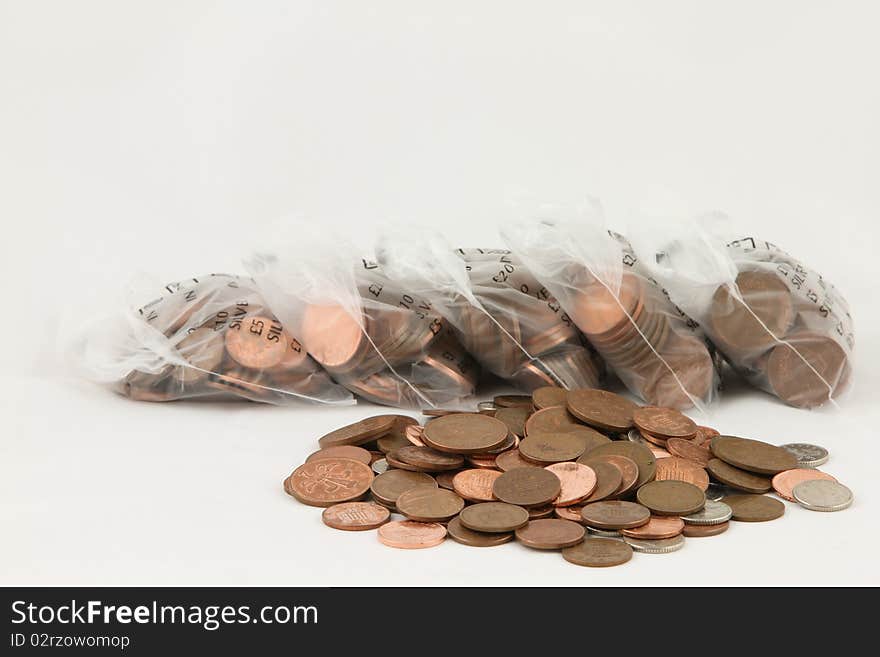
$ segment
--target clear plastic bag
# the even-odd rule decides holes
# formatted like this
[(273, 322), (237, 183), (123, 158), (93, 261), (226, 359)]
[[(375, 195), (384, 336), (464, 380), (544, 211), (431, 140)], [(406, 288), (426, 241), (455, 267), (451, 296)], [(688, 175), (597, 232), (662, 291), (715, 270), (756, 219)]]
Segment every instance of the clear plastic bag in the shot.
[(640, 264), (626, 239), (605, 229), (598, 208), (594, 205), (581, 208), (541, 206), (527, 211), (527, 217), (503, 226), (502, 235), (513, 251), (549, 290), (627, 388), (650, 404), (675, 408), (704, 407), (716, 399), (719, 381), (713, 356), (696, 324), (671, 302), (666, 293)]
[(542, 386), (559, 386), (567, 388), (598, 387), (604, 372), (604, 365), (594, 350), (583, 342), (578, 329), (548, 290), (531, 275), (517, 256), (507, 249), (453, 249), (440, 234), (422, 234), (414, 239), (405, 231), (385, 231), (377, 249), (377, 257), (393, 278), (427, 298), (435, 309), (452, 325), (461, 343), (486, 370), (528, 392)]
[(77, 366), (88, 378), (109, 385), (124, 396), (143, 401), (166, 401), (204, 397), (239, 397), (255, 401), (278, 404), (299, 400), (333, 403), (354, 403), (350, 393), (333, 382), (269, 310), (250, 279), (233, 275), (210, 274), (167, 285), (157, 297), (140, 307), (122, 310), (109, 318), (102, 318), (79, 330), (69, 348)]
[(723, 215), (708, 215), (699, 220), (646, 235), (638, 246), (678, 304), (700, 321), (710, 338), (734, 368), (752, 384), (777, 396), (790, 405), (806, 408), (819, 406), (845, 393), (851, 381), (854, 330), (848, 304), (834, 286), (819, 274), (771, 243), (751, 237), (732, 239), (733, 229)]
[(336, 381), (361, 397), (379, 404), (420, 408), (458, 405), (474, 394), (479, 375), (479, 366), (458, 341), (451, 328), (432, 307), (429, 301), (390, 278), (373, 258), (357, 258), (356, 250), (343, 240), (327, 236), (314, 236), (290, 241), (269, 250), (259, 250), (246, 260), (246, 264), (274, 311), (301, 336), (304, 347)]

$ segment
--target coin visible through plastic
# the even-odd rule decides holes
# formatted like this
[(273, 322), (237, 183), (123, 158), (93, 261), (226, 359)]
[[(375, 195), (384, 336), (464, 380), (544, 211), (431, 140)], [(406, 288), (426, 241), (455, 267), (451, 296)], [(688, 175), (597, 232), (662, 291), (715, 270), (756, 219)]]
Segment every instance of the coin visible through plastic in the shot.
[(561, 484), (561, 492), (553, 503), (554, 506), (568, 506), (576, 504), (585, 499), (595, 490), (597, 483), (597, 476), (591, 467), (577, 463), (565, 462), (551, 465), (545, 468), (557, 476)]
[(442, 522), (447, 521), (460, 513), (464, 507), (464, 500), (452, 491), (428, 485), (415, 487), (406, 491), (399, 496), (395, 505), (400, 513), (409, 519), (422, 522)]
[(767, 376), (770, 386), (777, 396), (792, 406), (803, 408), (812, 408), (823, 404), (831, 398), (836, 397), (842, 381), (846, 381), (846, 373), (849, 366), (846, 351), (833, 337), (808, 331), (801, 331), (785, 336), (785, 342), (774, 347), (767, 360)]
[(538, 507), (551, 504), (559, 495), (561, 491), (561, 482), (555, 474), (543, 468), (537, 467), (530, 468), (518, 468), (502, 473), (494, 482), (492, 491), (497, 499), (507, 503), (527, 507)]
[(793, 495), (793, 488), (797, 485), (805, 481), (822, 479), (836, 482), (836, 478), (828, 474), (812, 468), (796, 468), (796, 469), (784, 471), (774, 476), (771, 483), (774, 490), (780, 497), (792, 502), (796, 501)]
[(560, 387), (550, 386), (546, 386), (535, 389), (532, 393), (532, 400), (534, 407), (538, 410), (555, 406), (565, 406), (567, 398), (567, 390)]
[(658, 540), (672, 538), (682, 533), (685, 524), (681, 518), (670, 516), (652, 516), (648, 523), (639, 527), (621, 530), (621, 534), (626, 537), (650, 540)]
[(608, 444), (595, 448), (578, 461), (582, 463), (584, 459), (609, 454), (615, 454), (629, 458), (637, 464), (639, 471), (636, 487), (640, 487), (646, 483), (654, 479), (656, 471), (656, 460), (652, 452), (644, 445), (627, 441), (615, 441)]
[(810, 510), (828, 512), (838, 511), (848, 508), (852, 503), (854, 498), (851, 489), (835, 481), (823, 480), (812, 480), (800, 483), (794, 487), (792, 494), (796, 502)]
[(709, 473), (716, 479), (727, 486), (750, 493), (756, 494), (760, 494), (770, 491), (772, 486), (769, 478), (739, 469), (718, 459), (711, 459), (707, 466)]
[(712, 525), (706, 525), (686, 524), (682, 533), (682, 535), (689, 538), (708, 537), (719, 535), (727, 531), (729, 527), (729, 522), (723, 522)]
[(229, 356), (242, 366), (254, 369), (265, 369), (270, 368), (280, 363), (291, 340), (279, 322), (273, 318), (262, 316), (251, 316), (244, 319), (238, 326), (237, 330), (227, 330), (225, 334), (226, 349)]
[(633, 413), (639, 406), (633, 402), (617, 394), (603, 390), (595, 389), (579, 389), (569, 391), (567, 398), (567, 407), (570, 413), (585, 423), (600, 429), (617, 432), (625, 432), (633, 426)]
[(633, 550), (626, 542), (609, 538), (598, 538), (590, 537), (574, 546), (562, 549), (563, 558), (573, 564), (588, 567), (610, 567), (620, 565), (627, 562), (632, 558)]
[(433, 420), (426, 425), (422, 437), (426, 445), (438, 451), (460, 454), (474, 454), (486, 452), (501, 446), (508, 440), (508, 427), (501, 421), (487, 415), (468, 413), (448, 415)]
[(389, 432), (394, 427), (396, 415), (381, 415), (368, 418), (333, 431), (320, 438), (318, 442), (321, 448), (343, 445), (359, 445), (369, 442), (375, 438)]
[(597, 460), (586, 463), (595, 473), (597, 477), (597, 485), (593, 492), (589, 497), (583, 500), (583, 504), (601, 501), (615, 494), (620, 489), (623, 482), (621, 472), (616, 466), (605, 460)]
[(494, 483), (503, 473), (487, 469), (468, 469), (457, 473), (453, 479), (453, 490), (464, 499), (474, 502), (486, 502), (494, 500), (493, 489)]
[(673, 538), (654, 540), (648, 540), (625, 537), (624, 539), (629, 546), (635, 551), (640, 552), (658, 554), (674, 552), (682, 548), (685, 542), (683, 536), (679, 535)]
[(696, 512), (703, 508), (706, 500), (703, 491), (695, 485), (683, 481), (668, 480), (664, 481), (654, 481), (647, 484), (638, 489), (637, 496), (638, 502), (656, 514), (661, 515), (686, 516)]
[(574, 522), (554, 518), (529, 521), (526, 525), (516, 530), (515, 535), (517, 540), (527, 546), (537, 549), (560, 549), (575, 545), (584, 540), (586, 531), (583, 526)]
[(701, 525), (707, 525), (718, 524), (726, 522), (732, 517), (732, 509), (726, 504), (719, 501), (707, 500), (704, 508), (697, 512), (681, 517), (686, 524)]
[(488, 533), (509, 532), (515, 530), (529, 522), (529, 512), (522, 507), (501, 502), (488, 502), (471, 505), (465, 508), (459, 516), (462, 524), (471, 530)]
[(675, 437), (686, 438), (694, 436), (697, 431), (697, 425), (690, 419), (677, 410), (669, 408), (647, 407), (639, 407), (633, 413), (634, 425), (644, 432), (667, 438)]
[(583, 454), (585, 449), (584, 441), (574, 433), (532, 433), (521, 442), (518, 448), (521, 456), (526, 459), (542, 465), (574, 460)]
[(389, 520), (390, 512), (387, 508), (370, 502), (349, 502), (334, 505), (325, 509), (322, 514), (322, 520), (325, 525), (336, 529), (348, 531), (361, 531), (375, 529)]
[(666, 444), (666, 448), (673, 456), (693, 462), (703, 467), (707, 465), (712, 456), (711, 452), (703, 447), (699, 446), (688, 440), (677, 438), (670, 438)]
[(425, 471), (434, 471), (453, 470), (462, 467), (464, 463), (464, 458), (458, 455), (449, 454), (440, 452), (427, 447), (419, 447), (412, 445), (400, 448), (388, 455), (396, 459), (417, 467)]
[(379, 502), (389, 506), (395, 506), (400, 495), (410, 489), (420, 486), (437, 486), (436, 481), (428, 474), (417, 472), (410, 472), (405, 470), (391, 469), (380, 475), (374, 479), (370, 488), (373, 495)]
[(327, 458), (340, 457), (359, 461), (368, 465), (372, 462), (372, 457), (369, 451), (357, 446), (347, 445), (340, 445), (340, 446), (324, 448), (313, 453), (307, 457), (306, 462)]
[(447, 526), (448, 536), (457, 542), (472, 547), (490, 547), (503, 544), (511, 541), (514, 537), (513, 531), (494, 533), (490, 533), (475, 531), (468, 528), (462, 523), (461, 516), (452, 519)]
[(447, 535), (447, 529), (438, 523), (424, 523), (407, 520), (389, 522), (378, 528), (378, 537), (381, 542), (390, 547), (401, 549), (419, 549), (432, 547), (441, 544)]
[(503, 471), (507, 471), (515, 468), (524, 467), (534, 467), (534, 464), (523, 459), (520, 454), (518, 448), (514, 449), (508, 450), (498, 455), (495, 459), (495, 465)]
[(829, 458), (829, 454), (828, 450), (820, 446), (806, 443), (792, 443), (779, 446), (793, 454), (798, 460), (799, 467), (804, 468), (815, 468), (827, 462)]
[(705, 469), (696, 463), (688, 460), (676, 457), (658, 459), (656, 463), (657, 467), (655, 478), (656, 481), (670, 480), (683, 481), (695, 485), (703, 491), (707, 490), (709, 483), (709, 476)]
[(760, 522), (773, 520), (783, 516), (786, 506), (778, 500), (762, 495), (747, 494), (726, 496), (722, 501), (732, 509), (732, 520), (747, 522)]
[(609, 500), (592, 503), (583, 506), (582, 515), (586, 524), (599, 529), (617, 530), (636, 527), (646, 524), (651, 518), (650, 510), (640, 504), (624, 501)]
[(711, 440), (711, 450), (714, 456), (738, 468), (759, 474), (773, 475), (783, 471), (797, 468), (797, 459), (793, 454), (779, 447), (760, 441), (730, 436), (717, 436)]
[(302, 503), (313, 506), (328, 507), (341, 502), (356, 500), (369, 490), (374, 476), (370, 466), (355, 460), (336, 457), (307, 462), (297, 468), (285, 482), (285, 491)]

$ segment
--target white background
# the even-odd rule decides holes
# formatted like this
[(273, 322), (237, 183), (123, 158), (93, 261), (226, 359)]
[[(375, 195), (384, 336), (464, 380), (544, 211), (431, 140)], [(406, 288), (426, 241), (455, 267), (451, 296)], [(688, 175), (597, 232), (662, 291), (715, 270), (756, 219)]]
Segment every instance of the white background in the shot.
[[(878, 314), (875, 284), (880, 154), (877, 7), (873, 2), (398, 2), (0, 2), (0, 202), (3, 298), (0, 455), (0, 584), (438, 584), (876, 584), (878, 579), (877, 408)], [(602, 198), (611, 221), (637, 232), (633, 209), (660, 201), (687, 212), (718, 209), (822, 271), (852, 301), (857, 333), (856, 389), (839, 411), (798, 411), (734, 382), (707, 422), (729, 433), (775, 442), (806, 441), (826, 445), (833, 453), (826, 469), (855, 490), (857, 505), (842, 514), (818, 514), (789, 505), (784, 519), (762, 525), (738, 524), (720, 538), (689, 540), (684, 550), (670, 555), (638, 555), (624, 568), (587, 570), (517, 545), (479, 551), (452, 543), (412, 553), (382, 547), (373, 533), (349, 534), (324, 528), (319, 510), (299, 505), (282, 492), (281, 481), (326, 431), (376, 411), (366, 405), (350, 409), (278, 408), (246, 404), (136, 404), (69, 376), (55, 352), (63, 317), (89, 315), (96, 301), (110, 305), (132, 274), (145, 273), (163, 282), (211, 271), (237, 271), (249, 239), (279, 217), (297, 210), (366, 242), (383, 220), (435, 226), (461, 246), (495, 246), (505, 200), (519, 189), (552, 201), (592, 194)]]

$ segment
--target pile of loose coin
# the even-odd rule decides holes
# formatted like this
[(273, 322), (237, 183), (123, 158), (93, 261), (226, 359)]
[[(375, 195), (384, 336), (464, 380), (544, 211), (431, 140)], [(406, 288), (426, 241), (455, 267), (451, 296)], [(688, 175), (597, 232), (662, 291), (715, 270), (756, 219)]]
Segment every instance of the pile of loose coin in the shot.
[[(666, 553), (681, 549), (687, 538), (716, 536), (728, 530), (730, 521), (759, 522), (781, 518), (785, 504), (765, 492), (815, 511), (839, 511), (852, 504), (852, 492), (818, 467), (829, 459), (825, 448), (803, 443), (778, 446), (755, 440), (721, 435), (711, 428), (699, 426), (677, 410), (639, 405), (605, 390), (544, 387), (530, 395), (504, 395), (480, 404), (477, 413), (435, 411), (423, 427), (407, 415), (378, 415), (336, 430), (319, 439), (319, 448), (283, 482), (285, 491), (304, 504), (324, 507), (323, 523), (338, 530), (378, 530), (379, 541), (391, 547), (410, 549), (436, 546), (448, 537), (461, 544), (478, 547), (496, 546), (514, 540), (534, 549), (559, 550), (567, 561), (582, 566), (615, 566), (629, 561), (633, 552)], [(406, 519), (391, 520), (393, 512)]]

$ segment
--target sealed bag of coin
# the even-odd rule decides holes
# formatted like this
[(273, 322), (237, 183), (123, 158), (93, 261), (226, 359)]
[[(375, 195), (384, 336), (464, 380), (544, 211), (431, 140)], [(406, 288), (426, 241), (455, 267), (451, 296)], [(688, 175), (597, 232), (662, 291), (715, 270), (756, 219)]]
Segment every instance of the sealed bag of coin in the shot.
[(608, 365), (631, 391), (652, 405), (679, 408), (704, 407), (717, 396), (718, 378), (713, 357), (697, 325), (669, 300), (664, 291), (639, 264), (628, 242), (621, 236), (608, 231), (602, 226), (599, 208), (570, 208), (555, 206), (538, 206), (528, 212), (528, 217), (503, 226), (502, 235), (513, 251), (558, 301)]
[(405, 287), (428, 299), (432, 305), (452, 326), (461, 343), (485, 369), (528, 392), (543, 386), (560, 386), (565, 388), (598, 387), (605, 368), (595, 351), (583, 341), (577, 328), (549, 291), (534, 278), (516, 256), (506, 249), (453, 249), (439, 233), (410, 239), (406, 231), (387, 231), (377, 249), (378, 260), (396, 281), (405, 281)]
[(340, 239), (314, 236), (290, 241), (269, 251), (258, 251), (247, 260), (246, 265), (275, 313), (298, 333), (305, 349), (339, 383), (363, 398), (381, 404), (419, 408), (455, 405), (474, 394), (480, 368), (459, 342), (451, 328), (425, 299), (391, 279), (372, 258), (358, 258), (356, 249)]
[(278, 404), (301, 400), (329, 403), (354, 403), (350, 393), (332, 380), (310, 356), (267, 307), (250, 278), (221, 274), (211, 274), (167, 285), (160, 295), (142, 306), (92, 324), (78, 334), (73, 343), (74, 359), (87, 377), (112, 386), (116, 391), (135, 400), (164, 401), (201, 397), (238, 397), (256, 401)]
[(727, 361), (751, 383), (796, 407), (813, 408), (837, 397), (846, 390), (851, 379), (854, 338), (853, 323), (847, 302), (834, 286), (815, 271), (773, 244), (753, 237), (738, 237), (726, 216), (716, 214), (677, 224), (663, 224), (662, 232), (647, 232), (637, 238), (637, 247), (657, 278), (662, 281), (675, 302), (698, 321)]

